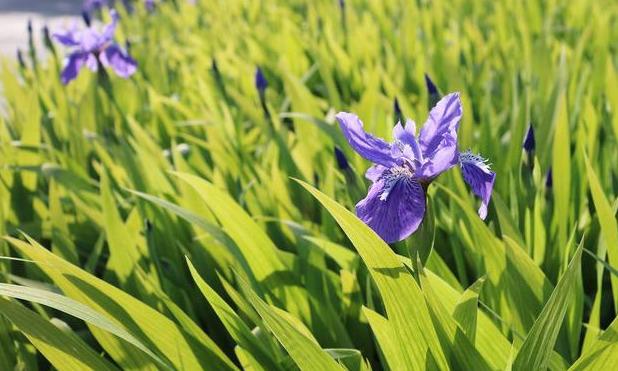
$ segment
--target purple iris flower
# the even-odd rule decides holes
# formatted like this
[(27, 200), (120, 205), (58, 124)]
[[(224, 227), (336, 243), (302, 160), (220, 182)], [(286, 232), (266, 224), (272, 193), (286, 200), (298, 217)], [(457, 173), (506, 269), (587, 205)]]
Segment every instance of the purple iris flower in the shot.
[(55, 33), (54, 37), (63, 45), (74, 48), (73, 52), (66, 58), (65, 65), (61, 75), (62, 84), (66, 84), (76, 78), (80, 71), (84, 66), (88, 67), (91, 71), (96, 72), (100, 66), (111, 67), (117, 75), (123, 78), (128, 78), (137, 71), (137, 62), (131, 57), (117, 44), (113, 41), (113, 37), (119, 18), (118, 14), (112, 9), (110, 13), (112, 19), (111, 23), (106, 25), (101, 33), (92, 27), (89, 27), (83, 30), (78, 30), (76, 25), (62, 33)]
[(393, 129), (394, 142), (389, 143), (364, 131), (362, 121), (354, 114), (341, 112), (336, 116), (345, 137), (353, 149), (366, 159), (375, 164), (366, 171), (366, 177), (373, 183), (369, 189), (367, 196), (356, 205), (356, 214), (388, 243), (400, 241), (408, 237), (418, 229), (424, 217), (426, 206), (426, 190), (430, 183), (442, 173), (456, 165), (460, 165), (464, 179), (474, 192), (482, 201), (478, 213), (481, 218), (485, 219), (495, 180), (495, 173), (491, 171), (485, 159), (468, 151), (460, 153), (457, 147), (457, 129), (463, 113), (459, 93), (452, 93), (441, 99), (430, 112), (428, 119), (417, 138), (415, 121), (407, 120), (405, 127), (399, 122)]

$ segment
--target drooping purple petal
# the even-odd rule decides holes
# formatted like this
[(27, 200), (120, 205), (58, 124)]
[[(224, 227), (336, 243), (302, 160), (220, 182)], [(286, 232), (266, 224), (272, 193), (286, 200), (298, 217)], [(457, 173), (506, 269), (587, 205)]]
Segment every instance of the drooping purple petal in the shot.
[[(389, 186), (387, 176), (383, 176), (371, 186), (367, 196), (356, 205), (356, 212), (359, 218), (369, 226), (384, 240), (388, 243), (400, 241), (408, 237), (417, 230), (423, 219), (425, 211), (425, 194), (421, 185), (411, 178), (401, 177)], [(388, 192), (387, 196), (383, 197), (386, 190)]]
[(474, 194), (480, 198), (481, 198), (481, 205), (478, 211), (479, 216), (483, 219), (485, 219), (487, 215), (487, 209), (492, 193), (496, 175), (489, 167), (486, 160), (479, 156), (474, 154), (469, 151), (460, 154), (459, 158), (464, 179), (471, 188)]
[(117, 75), (123, 78), (128, 78), (137, 71), (137, 62), (116, 44), (111, 44), (101, 53), (99, 57), (102, 64), (107, 67), (111, 67)]
[(71, 81), (76, 78), (84, 64), (86, 63), (88, 57), (87, 53), (76, 52), (71, 54), (66, 58), (65, 65), (61, 74), (61, 82), (66, 85)]
[(457, 146), (457, 131), (459, 123), (463, 113), (459, 93), (451, 93), (441, 99), (431, 111), (427, 120), (420, 132), (419, 141), (423, 156), (426, 160), (420, 176), (428, 180), (430, 180), (457, 164), (458, 155)]
[(391, 154), (391, 145), (383, 140), (375, 137), (365, 132), (363, 128), (363, 124), (359, 118), (353, 114), (344, 112), (340, 112), (336, 116), (345, 137), (353, 149), (366, 159), (375, 163), (389, 167), (393, 166), (397, 163)]

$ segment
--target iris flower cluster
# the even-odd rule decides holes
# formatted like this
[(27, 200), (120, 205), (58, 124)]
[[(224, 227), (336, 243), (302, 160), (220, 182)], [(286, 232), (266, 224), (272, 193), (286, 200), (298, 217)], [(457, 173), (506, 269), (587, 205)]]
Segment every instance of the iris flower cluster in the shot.
[(404, 127), (400, 122), (393, 129), (394, 142), (389, 143), (366, 132), (359, 117), (351, 113), (339, 112), (336, 117), (343, 133), (352, 148), (364, 158), (374, 163), (366, 172), (366, 176), (372, 183), (365, 198), (356, 204), (356, 212), (359, 218), (374, 230), (386, 242), (391, 243), (403, 240), (416, 231), (422, 223), (426, 208), (426, 192), (429, 184), (441, 174), (456, 165), (460, 166), (465, 181), (472, 189), (473, 193), (481, 199), (481, 205), (478, 211), (480, 218), (485, 219), (494, 184), (496, 174), (492, 171), (484, 158), (469, 151), (458, 152), (457, 131), (463, 112), (459, 93), (451, 93), (440, 99), (430, 112), (427, 120), (417, 136), (415, 121), (407, 120)]

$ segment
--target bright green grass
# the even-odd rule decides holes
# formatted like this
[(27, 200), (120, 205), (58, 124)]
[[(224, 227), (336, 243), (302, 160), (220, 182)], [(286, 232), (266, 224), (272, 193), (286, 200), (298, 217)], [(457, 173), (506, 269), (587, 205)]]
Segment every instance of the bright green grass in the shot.
[[(618, 207), (618, 4), (612, 0), (450, 1), (349, 1), (343, 16), (335, 0), (200, 1), (196, 7), (179, 0), (161, 5), (154, 14), (123, 15), (118, 39), (130, 40), (140, 71), (128, 81), (112, 77), (109, 85), (86, 70), (66, 88), (57, 77), (63, 49), (35, 69), (18, 70), (9, 60), (1, 75), (8, 106), (6, 118), (0, 118), (0, 228), (6, 239), (0, 246), (0, 328), (0, 369), (151, 369), (348, 370), (489, 369), (607, 369), (618, 363), (618, 225), (615, 214)], [(489, 157), (498, 179), (486, 222), (476, 216), (477, 204), (457, 171), (448, 172), (429, 188), (429, 213), (422, 229), (407, 241), (389, 247), (350, 212), (367, 188), (362, 172), (370, 165), (349, 149), (333, 120), (340, 109), (358, 113), (369, 131), (389, 139), (394, 120), (392, 101), (397, 96), (405, 115), (422, 124), (429, 108), (422, 74), (427, 72), (443, 93), (460, 90), (465, 112), (459, 131), (461, 149), (470, 148)], [(266, 96), (269, 117), (263, 111), (252, 79), (257, 64), (263, 68), (270, 84)], [(520, 146), (529, 122), (536, 128), (537, 152), (529, 160)], [(354, 173), (339, 172), (333, 154), (334, 144), (342, 146), (354, 168)], [(553, 168), (553, 189), (545, 188), (545, 175)], [(189, 145), (189, 154), (176, 150), (181, 142)], [(220, 76), (211, 68), (215, 58)]]

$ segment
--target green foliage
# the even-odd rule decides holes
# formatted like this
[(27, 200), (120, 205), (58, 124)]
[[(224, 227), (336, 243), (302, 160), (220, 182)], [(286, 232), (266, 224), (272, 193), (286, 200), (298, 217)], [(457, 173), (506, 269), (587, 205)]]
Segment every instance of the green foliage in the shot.
[[(65, 50), (36, 50), (47, 57), (23, 68), (5, 60), (0, 75), (5, 104), (0, 117), (0, 265), (0, 369), (172, 369), (261, 370), (552, 369), (607, 369), (618, 363), (618, 219), (618, 46), (618, 6), (611, 0), (551, 1), (449, 1), (347, 0), (342, 10), (336, 0), (202, 1), (167, 0), (148, 13), (141, 5), (131, 14), (122, 8), (117, 42), (129, 42), (140, 69), (129, 81), (111, 75), (104, 83), (87, 69), (67, 87), (58, 79)], [(465, 110), (459, 129), (460, 147), (487, 154), (498, 177), (486, 222), (477, 218), (476, 202), (457, 171), (449, 171), (428, 188), (428, 215), (420, 231), (407, 241), (389, 246), (353, 215), (354, 204), (364, 196), (368, 185), (363, 175), (369, 164), (349, 148), (333, 119), (335, 111), (357, 112), (370, 132), (389, 139), (395, 119), (392, 104), (396, 96), (404, 115), (422, 125), (430, 99), (423, 84), (426, 72), (443, 92), (460, 91)], [(537, 148), (530, 156), (520, 147), (529, 123), (535, 127)], [(260, 65), (269, 83), (262, 101), (254, 85), (254, 71)], [(339, 170), (333, 151), (335, 144), (345, 153), (351, 169)], [(546, 185), (546, 173), (552, 168), (553, 186)]]

